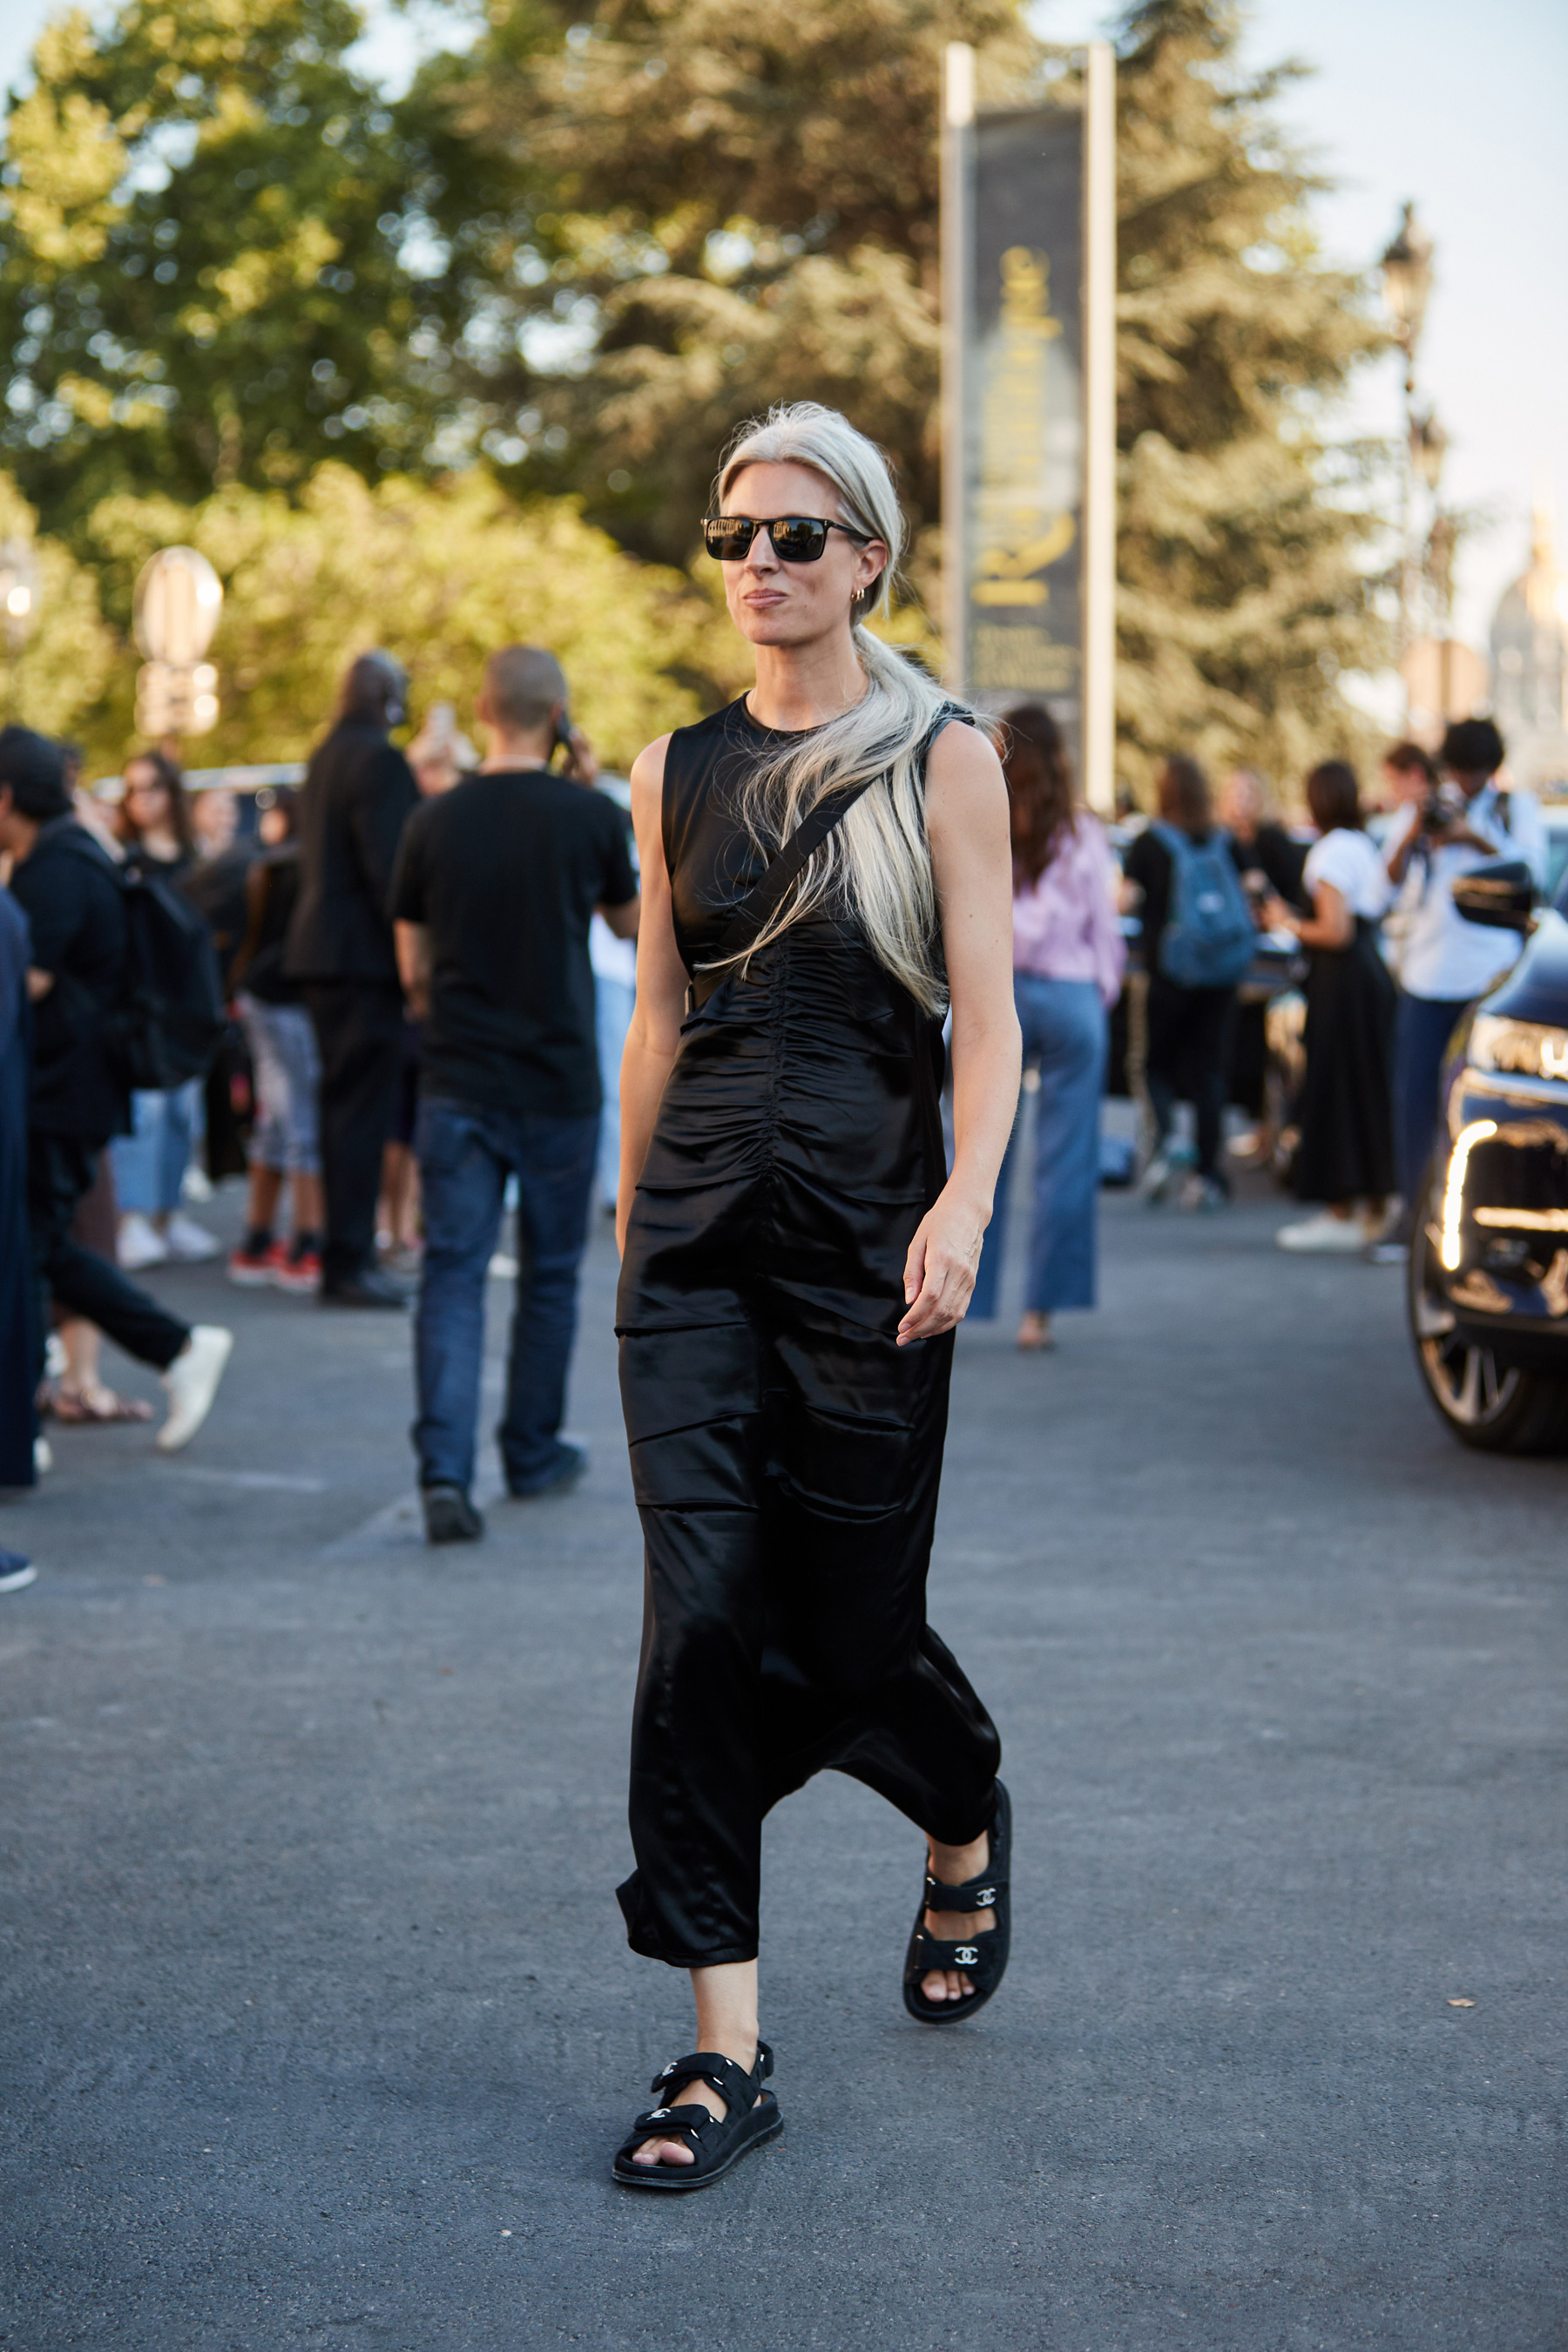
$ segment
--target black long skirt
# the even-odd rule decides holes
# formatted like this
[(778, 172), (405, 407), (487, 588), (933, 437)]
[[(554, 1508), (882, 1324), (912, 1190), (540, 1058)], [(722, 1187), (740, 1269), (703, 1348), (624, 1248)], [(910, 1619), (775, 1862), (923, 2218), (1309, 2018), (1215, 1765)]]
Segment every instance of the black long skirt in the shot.
[(1392, 1111), (1392, 1064), (1395, 992), (1371, 924), (1358, 919), (1355, 939), (1342, 950), (1312, 950), (1307, 987), (1306, 1068), (1299, 1108), (1301, 1138), (1293, 1171), (1293, 1189), (1303, 1201), (1327, 1202), (1384, 1198), (1395, 1189)]

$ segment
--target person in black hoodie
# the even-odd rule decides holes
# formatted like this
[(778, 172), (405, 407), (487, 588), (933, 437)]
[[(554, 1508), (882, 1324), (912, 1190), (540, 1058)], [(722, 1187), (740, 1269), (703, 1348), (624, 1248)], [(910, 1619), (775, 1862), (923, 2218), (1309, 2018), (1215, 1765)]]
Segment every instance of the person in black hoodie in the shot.
[(404, 1004), (386, 903), (403, 827), (420, 799), (413, 771), (388, 734), (404, 719), (405, 678), (394, 656), (379, 650), (358, 656), (344, 676), (335, 722), (310, 759), (302, 793), (299, 896), (289, 929), (283, 973), (301, 986), (317, 1036), (321, 1067), (321, 1147), (326, 1201), (321, 1297), (324, 1304), (403, 1308), (405, 1294), (374, 1263), (374, 1233), (383, 1149), (396, 1114), (404, 1047)]
[(92, 1183), (98, 1156), (112, 1134), (126, 1132), (130, 1100), (108, 1047), (107, 1021), (121, 997), (127, 944), (124, 906), (114, 864), (74, 819), (58, 748), (29, 730), (9, 725), (0, 731), (0, 850), (12, 857), (11, 891), (31, 928), (30, 957), (26, 983), (35, 1024), (28, 1121), (26, 1189), (33, 1269), (42, 1295), (36, 1328), (35, 1383), (41, 1376), (47, 1297), (96, 1324), (135, 1359), (158, 1368), (170, 1398), (170, 1412), (155, 1440), (161, 1451), (176, 1451), (195, 1434), (210, 1410), (233, 1344), (231, 1333), (218, 1327), (191, 1327), (171, 1315), (104, 1258), (71, 1238), (76, 1207)]

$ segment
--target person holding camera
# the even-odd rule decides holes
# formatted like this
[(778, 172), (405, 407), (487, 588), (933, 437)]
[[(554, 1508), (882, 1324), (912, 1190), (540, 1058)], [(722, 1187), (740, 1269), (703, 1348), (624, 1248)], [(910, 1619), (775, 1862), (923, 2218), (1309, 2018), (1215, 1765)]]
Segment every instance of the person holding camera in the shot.
[(1389, 1261), (1405, 1256), (1421, 1182), (1436, 1138), (1440, 1073), (1448, 1041), (1465, 1009), (1497, 981), (1519, 953), (1514, 936), (1465, 922), (1453, 903), (1453, 883), (1489, 859), (1518, 858), (1528, 864), (1539, 887), (1545, 881), (1548, 844), (1538, 804), (1527, 792), (1500, 793), (1496, 779), (1506, 751), (1499, 729), (1488, 719), (1470, 719), (1449, 725), (1439, 753), (1444, 780), (1407, 804), (1394, 820), (1385, 846), (1387, 875), (1398, 896), (1401, 940), (1400, 985), (1394, 1057), (1394, 1139), (1397, 1177), (1405, 1205), (1401, 1229), (1373, 1252)]
[[(474, 1540), (484, 1529), (470, 1496), (480, 1384), (486, 1282), (510, 1176), (518, 1180), (518, 1277), (506, 1407), (498, 1434), (509, 1493), (529, 1498), (573, 1484), (585, 1466), (582, 1450), (560, 1439), (602, 1104), (588, 929), (597, 909), (618, 938), (636, 936), (640, 905), (623, 811), (591, 786), (598, 771), (585, 737), (567, 725), (565, 675), (548, 651), (514, 645), (489, 656), (476, 712), (489, 742), (480, 771), (420, 807), (405, 830), (389, 899), (403, 982), (420, 1031), (420, 1097), (414, 1138), (424, 1198), (425, 1244), (416, 1332), (418, 1415), (414, 1433), (428, 1541)], [(550, 766), (558, 744), (567, 751), (563, 772)]]

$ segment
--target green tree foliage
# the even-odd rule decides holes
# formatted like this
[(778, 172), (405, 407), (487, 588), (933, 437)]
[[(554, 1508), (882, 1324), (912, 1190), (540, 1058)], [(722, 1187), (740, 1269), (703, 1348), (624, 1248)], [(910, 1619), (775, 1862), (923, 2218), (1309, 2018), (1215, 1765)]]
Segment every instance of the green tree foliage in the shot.
[[(1026, 86), (1043, 57), (1013, 0), (784, 0), (759, 17), (720, 0), (603, 0), (572, 25), (508, 17), (469, 64), (458, 113), (477, 140), (526, 157), (548, 193), (518, 225), (520, 360), (500, 346), (487, 390), (525, 479), (579, 488), (589, 512), (634, 549), (684, 563), (717, 451), (735, 420), (778, 398), (812, 395), (837, 403), (897, 456), (904, 496), (926, 538), (916, 580), (930, 593), (939, 508), (937, 101), (941, 44), (960, 37), (981, 47), (982, 95), (1002, 102)], [(1282, 139), (1271, 109), (1290, 70), (1247, 77), (1237, 62), (1237, 14), (1226, 0), (1145, 0), (1123, 18), (1119, 42), (1119, 439), (1121, 459), (1120, 725), (1125, 772), (1144, 791), (1162, 751), (1179, 744), (1215, 761), (1246, 754), (1293, 778), (1307, 760), (1354, 742), (1357, 722), (1334, 688), (1339, 671), (1384, 658), (1354, 499), (1341, 499), (1357, 457), (1324, 447), (1325, 411), (1357, 362), (1380, 346), (1353, 279), (1322, 267), (1307, 215), (1316, 181)]]
[(74, 737), (100, 698), (110, 677), (116, 656), (115, 636), (101, 616), (97, 583), (91, 570), (77, 562), (64, 545), (37, 535), (37, 516), (8, 478), (0, 474), (0, 541), (26, 549), (32, 563), (35, 601), (29, 627), (12, 635), (0, 617), (0, 663), (4, 663), (4, 716), (54, 736)]
[(526, 477), (553, 487), (574, 486), (626, 544), (668, 562), (688, 562), (718, 451), (737, 420), (776, 399), (814, 395), (842, 405), (899, 457), (905, 500), (925, 523), (939, 509), (937, 414), (939, 319), (937, 98), (942, 43), (973, 40), (996, 69), (1025, 68), (1037, 52), (1014, 0), (779, 0), (759, 14), (724, 0), (602, 0), (563, 10), (552, 37), (531, 9), (521, 44), (503, 8), (491, 12), (499, 28), (450, 82), (450, 100), (476, 138), (527, 163), (544, 184), (520, 235), (515, 353), (498, 348), (485, 387), (499, 418), (497, 454), (527, 454)]
[[(432, 231), (431, 210), (446, 203), (450, 136), (418, 99), (390, 108), (344, 62), (362, 19), (347, 0), (124, 0), (106, 20), (74, 10), (51, 23), (34, 52), (35, 88), (10, 109), (0, 183), (0, 331), (12, 356), (8, 404), (0, 410), (0, 454), (54, 530), (75, 528), (102, 496), (130, 488), (195, 501), (226, 481), (291, 485), (335, 453), (366, 474), (421, 462), (433, 425), (446, 411), (449, 340), (480, 299), (473, 250)], [(483, 211), (498, 166), (475, 156), (471, 193)]]
[(1317, 182), (1283, 140), (1269, 110), (1292, 68), (1248, 77), (1237, 64), (1237, 13), (1220, 0), (1148, 0), (1129, 13), (1120, 39), (1118, 386), (1120, 477), (1118, 704), (1121, 767), (1145, 793), (1163, 752), (1183, 748), (1214, 763), (1247, 757), (1294, 786), (1312, 761), (1363, 748), (1362, 726), (1335, 688), (1342, 670), (1378, 667), (1388, 653), (1368, 562), (1363, 475), (1370, 453), (1325, 447), (1326, 412), (1357, 362), (1384, 347), (1357, 279), (1323, 267), (1307, 213)]
[[(733, 661), (713, 606), (681, 575), (640, 562), (582, 520), (574, 502), (559, 499), (520, 509), (482, 468), (428, 484), (394, 477), (371, 486), (345, 465), (327, 463), (293, 497), (230, 484), (192, 510), (165, 499), (122, 496), (100, 503), (87, 527), (121, 610), (139, 565), (157, 548), (182, 540), (205, 553), (226, 585), (226, 603), (211, 656), (220, 671), (222, 715), (212, 733), (193, 740), (190, 756), (203, 763), (302, 756), (326, 724), (342, 669), (357, 651), (384, 645), (409, 667), (415, 716), (438, 698), (469, 715), (484, 656), (509, 641), (545, 643), (561, 657), (573, 686), (574, 714), (610, 763), (627, 764), (643, 743), (667, 728), (689, 722), (733, 688), (726, 665)], [(129, 730), (129, 658), (93, 731), (94, 748), (118, 762)]]

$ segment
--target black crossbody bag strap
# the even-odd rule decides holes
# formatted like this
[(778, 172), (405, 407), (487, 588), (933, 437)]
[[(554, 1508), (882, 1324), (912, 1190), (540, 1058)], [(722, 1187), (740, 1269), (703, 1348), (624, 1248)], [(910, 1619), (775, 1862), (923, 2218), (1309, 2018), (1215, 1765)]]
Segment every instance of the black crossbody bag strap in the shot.
[[(711, 960), (689, 984), (687, 992), (687, 1013), (700, 1009), (721, 982), (732, 961), (747, 950), (779, 908), (811, 856), (821, 845), (867, 790), (882, 777), (868, 777), (844, 793), (826, 796), (805, 818), (754, 887), (734, 910), (714, 947)], [(922, 769), (932, 741), (950, 719), (964, 715), (957, 705), (947, 705), (940, 711), (920, 747), (919, 759)]]

